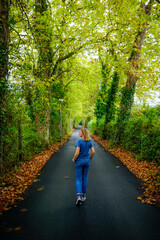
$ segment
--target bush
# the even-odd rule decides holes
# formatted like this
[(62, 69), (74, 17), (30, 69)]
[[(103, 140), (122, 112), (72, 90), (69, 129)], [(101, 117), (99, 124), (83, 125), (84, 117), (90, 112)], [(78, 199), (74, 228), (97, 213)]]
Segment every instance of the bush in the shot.
[[(147, 107), (147, 108), (141, 110), (134, 110), (132, 113), (131, 117), (127, 123), (124, 134), (123, 135), (119, 144), (125, 149), (136, 154), (137, 158), (138, 159), (142, 159), (150, 161), (156, 160), (156, 162), (160, 164), (160, 147), (159, 149), (160, 143), (160, 107), (158, 106), (159, 107), (151, 108)], [(116, 129), (115, 130), (116, 123), (115, 119), (106, 125), (104, 129), (105, 133), (105, 138), (113, 144), (114, 144)], [(90, 121), (90, 126), (98, 136), (102, 137), (102, 133), (103, 129), (104, 120), (103, 118), (99, 121), (98, 128), (96, 128), (96, 124), (95, 121)]]
[(16, 127), (9, 123), (8, 126), (4, 140), (4, 159), (5, 159), (4, 163), (7, 169), (8, 168), (9, 168), (17, 162), (18, 142), (18, 131)]
[(115, 130), (115, 121), (112, 121), (108, 123), (107, 124), (105, 127), (105, 138), (109, 141), (113, 142), (114, 140), (116, 131)]
[(93, 120), (89, 121), (87, 125), (87, 129), (93, 134), (95, 133), (96, 127), (96, 120)]
[(23, 160), (27, 160), (31, 158), (35, 153), (38, 153), (45, 149), (45, 141), (41, 139), (38, 138), (34, 128), (30, 126), (26, 127), (24, 124), (23, 129)]
[(160, 162), (160, 153), (159, 149), (160, 143), (160, 120), (150, 122), (152, 121), (151, 120), (143, 115), (140, 117), (136, 118), (132, 118), (129, 120), (124, 133), (121, 144), (124, 148), (136, 154), (137, 154), (137, 158), (141, 159), (145, 159), (149, 161), (156, 160), (159, 164)]
[(103, 132), (105, 119), (103, 116), (100, 120), (99, 118), (98, 125), (98, 127), (96, 127), (96, 131), (95, 132), (98, 136), (103, 137)]

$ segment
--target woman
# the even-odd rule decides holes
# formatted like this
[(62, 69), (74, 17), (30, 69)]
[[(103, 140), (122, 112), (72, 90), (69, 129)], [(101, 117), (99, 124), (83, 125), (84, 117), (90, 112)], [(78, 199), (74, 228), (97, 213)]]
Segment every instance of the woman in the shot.
[[(81, 201), (85, 201), (86, 199), (87, 178), (87, 176), (90, 164), (90, 159), (92, 159), (94, 155), (95, 151), (92, 143), (87, 129), (86, 128), (82, 128), (79, 132), (79, 137), (81, 137), (81, 139), (78, 139), (75, 146), (76, 147), (76, 151), (74, 156), (73, 159), (74, 164), (75, 162), (76, 180), (77, 198), (76, 204), (77, 206), (81, 205)], [(91, 150), (91, 155), (90, 157), (89, 150), (90, 148)], [(82, 188), (81, 185), (81, 180), (82, 182)]]

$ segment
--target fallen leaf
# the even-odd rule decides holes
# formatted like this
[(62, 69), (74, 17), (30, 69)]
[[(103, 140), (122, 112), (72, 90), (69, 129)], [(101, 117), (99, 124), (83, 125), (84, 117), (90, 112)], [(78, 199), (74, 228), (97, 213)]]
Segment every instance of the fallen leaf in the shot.
[(120, 166), (116, 166), (116, 168), (120, 168)]
[(137, 197), (137, 200), (142, 200), (142, 198), (141, 197)]
[(21, 227), (18, 227), (14, 228), (14, 231), (20, 231), (21, 229)]
[(36, 190), (40, 191), (44, 190), (44, 186), (41, 187)]
[(24, 208), (24, 209), (19, 210), (22, 212), (24, 212), (28, 211), (28, 210)]
[(6, 184), (7, 183), (3, 182), (2, 181), (1, 186), (5, 186)]
[(63, 177), (66, 179), (67, 179), (70, 177), (68, 176)]
[(13, 228), (6, 228), (5, 230), (6, 232), (10, 232), (13, 231)]

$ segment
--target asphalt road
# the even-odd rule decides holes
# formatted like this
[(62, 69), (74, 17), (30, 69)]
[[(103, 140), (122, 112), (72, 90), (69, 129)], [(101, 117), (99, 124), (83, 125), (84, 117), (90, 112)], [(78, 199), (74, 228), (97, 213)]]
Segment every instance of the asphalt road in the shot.
[[(96, 152), (91, 164), (88, 177), (87, 200), (79, 207), (75, 207), (76, 197), (75, 173), (74, 166), (71, 160), (75, 151), (75, 143), (78, 138), (78, 130), (75, 130), (69, 140), (60, 150), (52, 156), (43, 168), (39, 177), (40, 181), (34, 183), (26, 193), (24, 197), (24, 201), (19, 202), (18, 207), (5, 212), (0, 218), (0, 223), (1, 229), (0, 240), (64, 240), (68, 239), (83, 240), (156, 240), (160, 239), (160, 208), (150, 205), (141, 203), (137, 198), (142, 191), (140, 187), (140, 182), (119, 160), (109, 153), (104, 151), (102, 147), (92, 140)], [(28, 209), (22, 213), (21, 209)], [(37, 190), (40, 188), (44, 190), (41, 191)], [(14, 230), (18, 227), (19, 230)], [(118, 168), (115, 166), (121, 166)]]

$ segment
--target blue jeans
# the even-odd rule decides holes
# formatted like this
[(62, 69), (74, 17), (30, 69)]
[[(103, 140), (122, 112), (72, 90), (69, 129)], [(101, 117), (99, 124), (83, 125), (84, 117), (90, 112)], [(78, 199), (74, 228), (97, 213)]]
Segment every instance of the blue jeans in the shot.
[[(90, 164), (90, 160), (85, 160), (85, 159), (83, 160), (77, 160), (75, 163), (76, 179), (76, 184), (77, 194), (81, 194), (81, 193), (85, 195), (86, 194), (87, 182), (87, 177)], [(81, 181), (82, 183), (82, 188), (81, 185)]]

